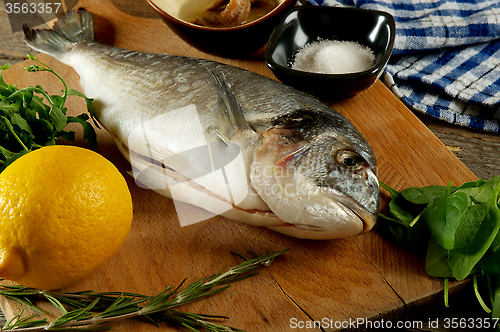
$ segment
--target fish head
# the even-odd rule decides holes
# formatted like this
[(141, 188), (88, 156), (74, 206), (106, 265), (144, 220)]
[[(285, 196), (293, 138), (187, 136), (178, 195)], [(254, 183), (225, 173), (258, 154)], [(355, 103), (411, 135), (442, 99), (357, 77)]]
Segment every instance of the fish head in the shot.
[(254, 153), (254, 158), (251, 169), (251, 184), (273, 212), (284, 223), (269, 226), (274, 230), (294, 237), (312, 239), (329, 239), (353, 236), (369, 230), (375, 225), (380, 203), (379, 189), (375, 159), (368, 145), (357, 131), (347, 130), (336, 130), (329, 121), (323, 121), (315, 116), (301, 114), (298, 118), (297, 113), (292, 120), (266, 130), (260, 137), (260, 144)]

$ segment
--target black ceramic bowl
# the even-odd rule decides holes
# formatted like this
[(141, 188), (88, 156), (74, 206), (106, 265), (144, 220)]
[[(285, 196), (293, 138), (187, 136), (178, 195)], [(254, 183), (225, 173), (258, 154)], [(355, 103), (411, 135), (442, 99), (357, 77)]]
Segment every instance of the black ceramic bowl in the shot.
[[(288, 13), (274, 30), (266, 47), (265, 59), (268, 66), (279, 80), (298, 89), (320, 97), (335, 98), (353, 96), (370, 87), (382, 74), (392, 52), (395, 33), (395, 25), (393, 17), (389, 14), (381, 11), (341, 7), (332, 7), (307, 5), (294, 8)], [(307, 44), (318, 40), (318, 38), (325, 40), (332, 40), (356, 42), (371, 49), (375, 57), (374, 65), (369, 69), (361, 72), (341, 74), (330, 74), (312, 73), (291, 69), (291, 65), (297, 52)]]
[[(278, 0), (279, 5), (266, 15), (254, 21), (234, 27), (224, 28), (218, 28), (196, 25), (179, 18), (179, 14), (185, 6), (192, 6), (192, 0), (148, 0), (149, 4), (160, 16), (169, 28), (175, 32), (180, 38), (195, 48), (203, 52), (210, 54), (227, 57), (238, 57), (247, 55), (259, 49), (266, 44), (273, 30), (288, 11), (295, 6), (297, 0)], [(199, 0), (206, 2), (211, 0)]]

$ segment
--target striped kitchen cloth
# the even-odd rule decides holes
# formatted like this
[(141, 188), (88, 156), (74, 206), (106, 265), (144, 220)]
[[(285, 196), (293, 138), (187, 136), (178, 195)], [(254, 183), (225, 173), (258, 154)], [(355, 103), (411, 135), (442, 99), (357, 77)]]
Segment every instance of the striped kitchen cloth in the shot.
[(500, 133), (500, 0), (337, 0), (308, 0), (308, 4), (330, 6), (347, 6), (385, 11), (391, 14), (396, 22), (396, 34), (393, 52), (382, 81), (412, 109), (449, 122), (475, 129)]

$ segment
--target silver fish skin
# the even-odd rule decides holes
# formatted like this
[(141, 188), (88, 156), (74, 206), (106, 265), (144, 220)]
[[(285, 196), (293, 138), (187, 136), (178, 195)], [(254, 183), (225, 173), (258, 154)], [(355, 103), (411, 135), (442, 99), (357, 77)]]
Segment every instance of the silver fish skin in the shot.
[[(380, 200), (375, 157), (368, 143), (350, 122), (337, 112), (316, 99), (279, 82), (236, 67), (201, 59), (162, 54), (141, 53), (110, 46), (94, 41), (93, 15), (85, 11), (71, 11), (60, 17), (51, 30), (36, 30), (25, 27), (25, 42), (33, 48), (48, 54), (74, 69), (80, 77), (83, 92), (94, 101), (95, 117), (111, 135), (121, 153), (132, 163), (136, 182), (174, 200), (183, 201), (240, 222), (266, 227), (293, 237), (312, 239), (332, 239), (353, 236), (370, 230), (376, 222)], [(202, 176), (224, 168), (221, 178)], [(232, 161), (234, 168), (224, 167)]]

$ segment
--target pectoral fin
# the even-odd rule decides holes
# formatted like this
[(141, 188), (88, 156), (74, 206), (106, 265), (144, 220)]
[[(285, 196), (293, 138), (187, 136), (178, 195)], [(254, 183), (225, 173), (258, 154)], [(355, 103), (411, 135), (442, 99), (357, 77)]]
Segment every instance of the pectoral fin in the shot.
[(214, 118), (215, 128), (218, 135), (223, 141), (227, 143), (229, 139), (236, 131), (243, 130), (253, 130), (248, 124), (245, 118), (242, 110), (235, 96), (232, 92), (230, 88), (224, 80), (212, 71), (209, 71), (217, 89), (219, 95), (218, 102), (212, 110), (212, 113)]

